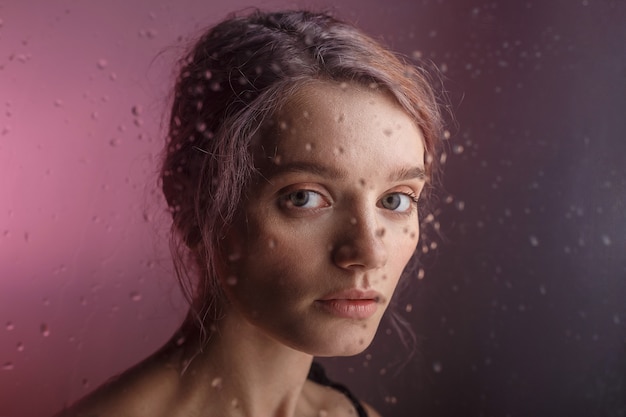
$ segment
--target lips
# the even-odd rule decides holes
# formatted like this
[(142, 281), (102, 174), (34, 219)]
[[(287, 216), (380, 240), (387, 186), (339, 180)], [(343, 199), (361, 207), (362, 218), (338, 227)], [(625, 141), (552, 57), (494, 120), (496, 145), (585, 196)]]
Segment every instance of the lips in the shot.
[(370, 318), (377, 310), (382, 298), (381, 294), (375, 291), (364, 291), (356, 289), (350, 289), (326, 295), (321, 299), (316, 301), (316, 304), (323, 310), (333, 315), (343, 318), (355, 319), (360, 320)]

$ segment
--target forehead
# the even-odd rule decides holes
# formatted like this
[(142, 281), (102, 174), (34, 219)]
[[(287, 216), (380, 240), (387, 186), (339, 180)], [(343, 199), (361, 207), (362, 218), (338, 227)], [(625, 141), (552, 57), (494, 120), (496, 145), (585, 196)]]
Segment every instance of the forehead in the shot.
[(414, 121), (388, 92), (351, 83), (343, 83), (324, 81), (316, 81), (298, 89), (274, 116), (271, 127), (261, 139), (261, 153), (264, 160), (271, 160), (274, 164), (314, 156), (327, 160), (331, 160), (343, 155), (369, 159), (373, 162), (389, 163), (389, 158), (394, 158), (411, 165), (423, 166), (424, 158), (423, 135)]

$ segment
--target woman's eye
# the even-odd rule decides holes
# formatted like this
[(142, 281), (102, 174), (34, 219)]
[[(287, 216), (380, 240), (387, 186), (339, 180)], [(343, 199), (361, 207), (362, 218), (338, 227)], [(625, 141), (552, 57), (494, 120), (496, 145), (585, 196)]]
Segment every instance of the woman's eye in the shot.
[(410, 195), (403, 193), (391, 193), (386, 195), (382, 198), (381, 203), (382, 207), (386, 209), (391, 210), (398, 212), (407, 212), (411, 210), (413, 204), (417, 202), (416, 198)]
[(322, 195), (314, 191), (308, 190), (298, 190), (285, 195), (281, 200), (281, 205), (290, 208), (315, 209), (328, 205)]

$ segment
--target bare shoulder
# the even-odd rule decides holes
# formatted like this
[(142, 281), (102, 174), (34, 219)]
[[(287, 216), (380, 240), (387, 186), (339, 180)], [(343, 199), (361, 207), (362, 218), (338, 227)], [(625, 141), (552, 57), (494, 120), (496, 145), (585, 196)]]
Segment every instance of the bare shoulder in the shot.
[(166, 363), (155, 358), (148, 359), (123, 373), (111, 379), (70, 407), (59, 412), (55, 417), (106, 417), (113, 416), (120, 417), (151, 416), (157, 417), (163, 415), (175, 394), (177, 385), (176, 371)]

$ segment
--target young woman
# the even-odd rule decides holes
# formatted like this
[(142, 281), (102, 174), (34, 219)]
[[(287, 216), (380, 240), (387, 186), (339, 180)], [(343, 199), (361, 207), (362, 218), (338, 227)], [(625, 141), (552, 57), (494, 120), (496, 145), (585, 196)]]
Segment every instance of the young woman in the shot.
[(207, 31), (182, 61), (176, 85), (162, 171), (162, 186), (173, 217), (173, 250), (179, 278), (192, 307), (179, 332), (161, 350), (61, 413), (68, 416), (377, 416), (372, 408), (358, 401), (346, 388), (330, 382), (312, 357), (355, 355), (369, 346), (407, 263), (414, 254), (419, 238), (418, 202), (432, 182), (440, 136), (440, 113), (432, 90), (422, 72), (410, 66), (353, 27), (324, 14), (300, 12), (254, 13), (228, 19)]

